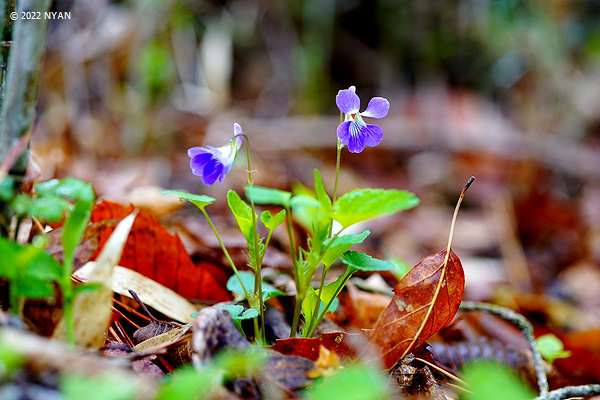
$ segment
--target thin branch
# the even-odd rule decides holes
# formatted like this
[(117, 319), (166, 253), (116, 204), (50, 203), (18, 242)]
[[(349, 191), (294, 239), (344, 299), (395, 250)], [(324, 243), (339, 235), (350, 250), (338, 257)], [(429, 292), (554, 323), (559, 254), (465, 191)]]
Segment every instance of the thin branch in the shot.
[(544, 395), (535, 398), (534, 400), (558, 400), (567, 399), (575, 397), (579, 397), (595, 395), (600, 394), (600, 384), (588, 384), (590, 385), (570, 386), (564, 387), (550, 392)]
[(465, 301), (460, 304), (460, 309), (474, 311), (472, 310), (485, 311), (494, 314), (514, 324), (523, 334), (527, 342), (532, 353), (534, 366), (541, 397), (547, 395), (549, 390), (547, 378), (541, 354), (537, 348), (533, 331), (533, 327), (529, 321), (522, 315), (507, 308), (486, 303)]

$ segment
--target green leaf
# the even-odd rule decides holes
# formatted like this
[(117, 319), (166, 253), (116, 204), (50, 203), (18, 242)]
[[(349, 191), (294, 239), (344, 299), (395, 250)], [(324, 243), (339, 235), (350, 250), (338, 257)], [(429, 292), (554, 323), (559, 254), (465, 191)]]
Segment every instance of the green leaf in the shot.
[[(255, 278), (254, 274), (248, 271), (239, 271), (239, 275), (246, 289), (251, 291), (254, 287)], [(239, 295), (244, 295), (244, 292), (240, 283), (236, 275), (232, 275), (229, 279), (226, 286), (228, 290), (235, 293)], [(275, 296), (285, 295), (286, 294), (278, 290), (272, 286), (266, 283), (262, 282), (263, 301)]]
[[(315, 289), (311, 286), (309, 286), (305, 297), (302, 303), (302, 311), (306, 321), (311, 321), (313, 317), (313, 312), (316, 306), (317, 296), (318, 289)], [(321, 298), (317, 316), (322, 313), (327, 303), (332, 299), (335, 292), (336, 285), (332, 285), (337, 282), (337, 281), (325, 286), (321, 294)], [(331, 312), (335, 311), (340, 301), (336, 298), (332, 302), (327, 311)]]
[(61, 179), (55, 187), (54, 192), (57, 196), (65, 197), (86, 203), (93, 203), (95, 200), (95, 196), (92, 185), (79, 179), (72, 177), (67, 177), (62, 179)]
[(251, 319), (256, 317), (260, 314), (259, 313), (257, 310), (250, 308), (248, 309), (247, 309), (241, 314), (239, 319), (243, 320), (247, 319)]
[(204, 195), (192, 194), (184, 191), (176, 190), (164, 190), (160, 193), (167, 195), (174, 195), (178, 196), (182, 200), (187, 200), (198, 207), (198, 208), (203, 209), (207, 206), (213, 203), (215, 199), (209, 196)]
[(318, 169), (315, 169), (314, 172), (315, 189), (316, 199), (320, 202), (326, 215), (332, 212), (332, 203), (326, 191), (322, 178)]
[(253, 346), (248, 349), (240, 351), (241, 350), (230, 349), (217, 354), (212, 364), (209, 368), (213, 370), (213, 374), (222, 375), (222, 370), (229, 377), (246, 377), (258, 373), (268, 359), (267, 353), (261, 347)]
[(314, 190), (306, 186), (299, 182), (295, 182), (291, 184), (292, 188), (292, 192), (293, 196), (304, 195), (314, 198), (316, 198), (316, 194), (315, 194)]
[(81, 399), (92, 400), (127, 400), (132, 399), (136, 396), (136, 392), (128, 378), (116, 374), (109, 376), (85, 376), (77, 374), (66, 374), (61, 380), (60, 385), (60, 389), (66, 400), (77, 400)]
[(374, 367), (369, 365), (353, 365), (344, 368), (337, 374), (327, 378), (319, 385), (313, 387), (306, 392), (306, 399), (311, 400), (327, 400), (334, 399), (357, 400), (376, 400), (385, 399), (389, 397), (386, 392), (388, 385), (384, 374)]
[(217, 307), (227, 310), (231, 316), (234, 321), (239, 320), (251, 319), (257, 317), (260, 313), (256, 310), (251, 308), (244, 310), (244, 307), (242, 305), (232, 304), (222, 304)]
[(60, 279), (62, 269), (59, 263), (41, 249), (32, 245), (20, 245), (3, 238), (0, 238), (0, 270), (0, 275), (8, 279), (11, 283), (11, 289), (17, 292), (10, 295), (15, 297), (44, 298), (54, 294), (54, 286), (50, 283)]
[(22, 356), (16, 348), (4, 342), (0, 341), (0, 368), (2, 371), (3, 379), (10, 379), (13, 373), (19, 369), (25, 361), (25, 357)]
[(286, 210), (284, 209), (279, 212), (272, 217), (270, 210), (262, 211), (260, 219), (264, 226), (272, 232), (285, 220), (286, 214)]
[(51, 222), (57, 222), (63, 219), (66, 213), (71, 209), (72, 205), (70, 202), (60, 197), (54, 196), (47, 196), (49, 197), (35, 198), (29, 204), (29, 208), (26, 213), (41, 220)]
[(328, 268), (345, 252), (355, 245), (363, 242), (370, 233), (368, 229), (359, 234), (349, 234), (338, 236), (332, 239), (329, 239), (324, 242), (325, 247), (329, 246), (327, 250), (322, 257), (321, 262)]
[(314, 222), (317, 216), (317, 212), (320, 207), (320, 203), (315, 198), (305, 195), (295, 195), (291, 200), (291, 206), (293, 213), (294, 219), (303, 226), (308, 229), (312, 229), (313, 222)]
[(403, 260), (397, 257), (392, 257), (389, 261), (394, 267), (391, 271), (394, 276), (398, 279), (398, 281), (402, 279), (408, 272), (412, 267)]
[(345, 194), (338, 199), (334, 206), (334, 213), (333, 217), (345, 228), (358, 222), (393, 213), (399, 211), (411, 208), (419, 204), (419, 200), (414, 194), (407, 191), (391, 189), (390, 190), (378, 189), (358, 189)]
[(144, 87), (152, 96), (163, 92), (169, 83), (174, 67), (171, 55), (165, 46), (158, 41), (154, 40), (146, 43), (142, 48), (139, 54), (139, 59), (137, 64), (140, 81), (144, 84)]
[(167, 376), (159, 388), (156, 400), (178, 400), (189, 399), (198, 400), (207, 398), (213, 386), (213, 379), (214, 371), (207, 368), (199, 371), (190, 366), (186, 366), (175, 371)]
[(516, 400), (530, 400), (536, 396), (520, 379), (503, 364), (493, 363), (487, 361), (468, 364), (463, 371), (463, 378), (468, 384), (469, 392), (465, 393), (464, 398), (468, 400), (503, 400), (507, 399)]
[[(70, 275), (72, 272), (73, 261), (76, 247), (82, 237), (88, 222), (91, 215), (91, 210), (93, 203), (93, 195), (91, 200), (89, 194), (84, 196), (76, 202), (75, 206), (67, 218), (64, 227), (62, 239), (63, 247), (64, 262), (63, 264), (67, 271), (64, 273)], [(93, 189), (88, 184), (89, 189), (93, 194)]]
[(9, 175), (10, 176), (5, 176), (0, 183), (0, 200), (7, 202), (11, 200), (14, 196), (14, 179), (13, 177)]
[(353, 251), (347, 251), (342, 255), (341, 259), (344, 263), (348, 265), (350, 269), (356, 270), (369, 271), (375, 271), (392, 270), (394, 269), (394, 265), (388, 261), (384, 260), (377, 259), (366, 254)]
[(562, 342), (559, 338), (554, 335), (549, 333), (541, 336), (536, 339), (536, 345), (539, 351), (545, 360), (551, 365), (555, 359), (562, 358), (566, 358), (571, 356), (571, 351), (564, 351), (564, 346)]
[(252, 210), (250, 206), (240, 198), (240, 197), (234, 190), (229, 190), (227, 196), (228, 204), (237, 222), (240, 229), (249, 244), (253, 239), (252, 216)]
[(72, 207), (71, 203), (63, 198), (52, 195), (47, 197), (37, 198), (32, 198), (25, 194), (20, 194), (15, 197), (11, 203), (11, 206), (15, 213), (19, 215), (29, 215), (35, 217), (44, 221), (55, 222), (62, 220), (67, 211)]
[(35, 184), (35, 189), (38, 196), (43, 197), (53, 195), (57, 194), (56, 193), (56, 188), (57, 188), (59, 184), (59, 180), (57, 179), (53, 179)]
[(319, 171), (316, 168), (314, 171), (315, 191), (317, 199), (320, 204), (316, 217), (313, 223), (313, 234), (316, 240), (322, 242), (329, 236), (332, 219), (333, 211), (331, 200), (327, 194)]
[(81, 293), (85, 292), (89, 292), (101, 289), (104, 285), (101, 283), (82, 283), (75, 287), (73, 291), (74, 296), (76, 296)]
[(248, 199), (254, 201), (255, 204), (265, 204), (280, 205), (286, 207), (290, 207), (291, 196), (292, 196), (290, 192), (265, 187), (255, 186), (245, 186), (245, 194)]
[(73, 177), (67, 177), (59, 180), (54, 179), (39, 183), (35, 185), (36, 192), (38, 198), (53, 197), (63, 197), (75, 200), (79, 200), (90, 203), (96, 200), (92, 187), (89, 183)]

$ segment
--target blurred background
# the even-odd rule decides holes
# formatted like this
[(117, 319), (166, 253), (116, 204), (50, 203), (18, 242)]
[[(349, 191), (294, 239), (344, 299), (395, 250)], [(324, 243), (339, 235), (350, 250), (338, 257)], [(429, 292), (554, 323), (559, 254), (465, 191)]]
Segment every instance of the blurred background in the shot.
[(459, 216), (454, 245), (467, 273), (467, 299), (488, 300), (518, 308), (545, 325), (580, 331), (600, 328), (600, 101), (600, 2), (588, 0), (421, 0), (185, 1), (172, 0), (56, 0), (52, 11), (70, 12), (71, 20), (51, 20), (32, 145), (40, 179), (72, 175), (93, 182), (99, 197), (134, 204), (165, 214), (172, 206), (159, 193), (163, 188), (188, 190), (221, 198), (211, 211), (226, 214), (225, 193), (230, 187), (240, 191), (247, 177), (243, 151), (223, 184), (206, 187), (190, 172), (187, 147), (224, 144), (233, 134), (232, 124), (238, 121), (249, 136), (257, 184), (289, 190), (297, 182), (312, 187), (313, 168), (319, 168), (331, 193), (335, 169), (335, 131), (340, 117), (334, 101), (337, 91), (355, 84), (363, 110), (372, 96), (384, 96), (392, 103), (389, 115), (378, 122), (386, 133), (380, 145), (358, 154), (342, 153), (341, 193), (360, 187), (399, 188), (415, 192), (422, 201), (418, 208), (359, 227), (374, 231), (366, 245), (371, 254), (412, 265), (446, 244), (453, 207), (464, 184), (472, 174), (476, 177)]

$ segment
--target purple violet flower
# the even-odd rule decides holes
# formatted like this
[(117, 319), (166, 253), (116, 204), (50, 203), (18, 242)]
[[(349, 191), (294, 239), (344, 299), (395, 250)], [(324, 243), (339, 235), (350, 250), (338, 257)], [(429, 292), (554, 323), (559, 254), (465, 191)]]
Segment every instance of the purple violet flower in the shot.
[(352, 86), (348, 89), (338, 91), (336, 98), (336, 103), (339, 109), (345, 116), (345, 121), (340, 124), (337, 129), (337, 135), (343, 145), (347, 146), (349, 151), (355, 153), (359, 153), (363, 151), (366, 145), (371, 146), (375, 146), (379, 144), (383, 137), (383, 132), (382, 128), (376, 125), (369, 125), (365, 123), (362, 117), (383, 118), (388, 114), (390, 104), (388, 100), (382, 97), (375, 97), (370, 100), (365, 111), (359, 113), (360, 105), (360, 99), (356, 93), (356, 86)]
[(212, 185), (218, 179), (221, 184), (226, 174), (230, 171), (238, 151), (241, 146), (243, 133), (239, 123), (234, 123), (234, 137), (223, 146), (215, 148), (208, 145), (205, 147), (193, 147), (188, 149), (187, 153), (190, 158), (190, 167), (194, 175), (201, 176), (203, 182), (207, 185)]

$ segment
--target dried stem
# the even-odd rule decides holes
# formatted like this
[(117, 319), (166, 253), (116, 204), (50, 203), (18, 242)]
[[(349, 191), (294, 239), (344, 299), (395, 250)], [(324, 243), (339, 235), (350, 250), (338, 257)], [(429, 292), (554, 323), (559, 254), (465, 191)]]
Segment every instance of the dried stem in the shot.
[(590, 385), (570, 386), (564, 387), (550, 392), (544, 395), (535, 398), (534, 400), (559, 400), (572, 398), (577, 397), (585, 397), (600, 394), (600, 384), (588, 384)]
[(452, 220), (444, 261), (441, 267), (442, 269), (439, 282), (437, 286), (426, 314), (418, 331), (411, 340), (411, 342), (400, 358), (404, 358), (412, 349), (415, 343), (418, 339), (426, 325), (426, 324), (430, 317), (433, 310), (441, 289), (445, 281), (445, 276), (447, 269), (447, 265), (449, 258), (455, 225), (458, 213), (463, 200), (468, 189), (475, 179), (472, 175), (463, 188), (456, 205)]
[[(504, 307), (481, 302), (477, 302), (463, 301), (459, 307), (463, 310), (470, 310), (485, 311), (496, 315), (514, 324), (523, 334), (528, 344), (533, 356), (534, 367), (540, 391), (541, 398), (547, 399), (544, 396), (548, 394), (548, 383), (541, 354), (537, 348), (533, 331), (533, 327), (529, 321), (522, 315)], [(558, 397), (553, 397), (553, 399), (558, 399)]]

